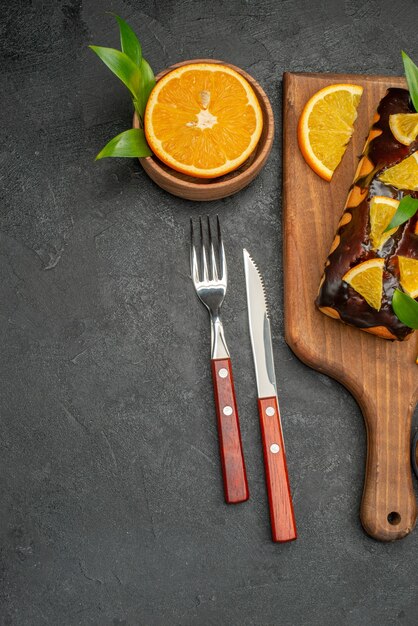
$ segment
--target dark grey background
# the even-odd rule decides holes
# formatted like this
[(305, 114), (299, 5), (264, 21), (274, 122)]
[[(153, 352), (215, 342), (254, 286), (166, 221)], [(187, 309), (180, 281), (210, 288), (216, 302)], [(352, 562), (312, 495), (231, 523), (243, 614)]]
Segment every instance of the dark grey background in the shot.
[[(416, 1), (220, 1), (31, 1), (1, 2), (1, 232), (0, 236), (1, 392), (1, 623), (5, 625), (283, 625), (288, 626), (418, 624), (418, 532), (395, 544), (378, 544), (363, 533), (358, 517), (365, 458), (365, 433), (358, 405), (340, 385), (302, 365), (292, 354), (283, 340), (281, 205), (281, 79), (283, 70), (401, 74), (400, 48), (418, 60), (418, 9)], [(113, 136), (130, 126), (131, 107), (128, 93), (88, 49), (87, 44), (118, 46), (117, 27), (105, 10), (113, 10), (132, 23), (155, 72), (179, 60), (209, 56), (235, 63), (254, 75), (271, 98), (277, 122), (276, 144), (266, 167), (253, 185), (234, 197), (203, 206), (171, 197), (151, 183), (135, 159), (94, 162), (95, 153)], [(221, 215), (231, 277), (223, 315), (232, 354), (251, 495), (249, 503), (227, 507), (223, 502), (209, 360), (208, 316), (195, 297), (188, 275), (188, 216), (206, 212)], [(275, 545), (270, 541), (253, 369), (247, 323), (241, 247), (248, 247), (264, 274), (271, 305), (275, 355), (290, 470), (300, 539), (291, 545)]]

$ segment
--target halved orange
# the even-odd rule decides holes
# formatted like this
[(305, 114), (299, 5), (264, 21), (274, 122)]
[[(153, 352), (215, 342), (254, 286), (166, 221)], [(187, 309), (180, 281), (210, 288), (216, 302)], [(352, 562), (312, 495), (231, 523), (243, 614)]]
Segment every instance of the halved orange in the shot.
[(343, 280), (349, 284), (354, 289), (364, 298), (371, 307), (379, 311), (381, 307), (381, 303), (383, 291), (383, 272), (385, 261), (383, 258), (373, 258), (358, 264), (351, 269), (343, 276)]
[(248, 81), (240, 73), (223, 64), (193, 63), (178, 68), (168, 73), (158, 81), (150, 95), (145, 112), (144, 126), (146, 137), (151, 149), (159, 159), (175, 170), (200, 178), (211, 178), (223, 175), (239, 167), (253, 152), (260, 138), (263, 125), (262, 113), (257, 97)]
[(334, 172), (343, 156), (354, 129), (354, 123), (357, 117), (357, 109), (363, 90), (361, 86), (350, 84), (332, 84), (320, 90), (313, 95), (306, 104), (299, 119), (298, 130), (298, 140), (301, 151), (309, 166), (323, 179), (330, 181)]

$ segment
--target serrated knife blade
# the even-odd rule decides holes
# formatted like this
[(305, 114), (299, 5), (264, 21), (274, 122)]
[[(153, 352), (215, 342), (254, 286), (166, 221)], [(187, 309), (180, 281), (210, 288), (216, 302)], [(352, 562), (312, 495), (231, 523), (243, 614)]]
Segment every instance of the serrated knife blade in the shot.
[(264, 283), (260, 271), (248, 252), (245, 248), (243, 252), (246, 284), (249, 324), (252, 349), (255, 367), (258, 396), (258, 406), (263, 447), (263, 451), (273, 542), (286, 542), (296, 539), (297, 535), (293, 505), (290, 489), (285, 449), (276, 386), (270, 324)]
[(270, 323), (267, 302), (263, 280), (257, 266), (246, 249), (243, 249), (247, 296), (248, 311), (251, 341), (256, 373), (256, 377), (258, 393), (259, 398), (277, 395), (272, 346)]

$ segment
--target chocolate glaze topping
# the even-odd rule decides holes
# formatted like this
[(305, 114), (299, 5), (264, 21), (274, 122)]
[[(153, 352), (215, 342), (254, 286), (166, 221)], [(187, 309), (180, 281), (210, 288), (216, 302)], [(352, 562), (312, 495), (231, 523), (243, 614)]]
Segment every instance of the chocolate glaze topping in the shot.
[[(366, 156), (372, 164), (372, 171), (366, 175), (355, 179), (350, 189), (357, 187), (365, 193), (364, 199), (356, 206), (350, 207), (350, 201), (345, 212), (351, 213), (351, 220), (338, 229), (337, 234), (340, 238), (339, 244), (329, 256), (324, 273), (324, 278), (316, 302), (316, 306), (330, 308), (339, 314), (342, 321), (364, 329), (383, 326), (388, 329), (396, 339), (403, 340), (413, 331), (400, 322), (394, 313), (391, 304), (393, 293), (399, 285), (399, 272), (397, 255), (418, 259), (418, 236), (415, 232), (418, 217), (416, 213), (406, 224), (400, 226), (379, 251), (372, 250), (370, 240), (369, 207), (371, 198), (376, 195), (401, 199), (406, 193), (418, 198), (418, 192), (402, 191), (378, 181), (378, 177), (382, 171), (406, 158), (418, 149), (418, 141), (413, 142), (410, 146), (404, 146), (395, 139), (389, 127), (389, 116), (393, 114), (414, 112), (407, 89), (390, 88), (379, 104), (377, 120), (371, 128), (372, 139), (367, 144), (362, 156)], [(386, 261), (383, 277), (383, 297), (380, 312), (374, 309), (350, 286), (342, 280), (342, 276), (352, 267), (359, 263), (375, 257), (383, 257)]]

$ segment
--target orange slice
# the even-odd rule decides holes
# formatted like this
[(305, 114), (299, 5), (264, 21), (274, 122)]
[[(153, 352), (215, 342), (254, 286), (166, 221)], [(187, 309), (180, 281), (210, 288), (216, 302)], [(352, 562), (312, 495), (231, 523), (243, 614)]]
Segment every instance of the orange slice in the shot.
[(418, 298), (418, 260), (409, 258), (408, 257), (398, 256), (399, 267), (400, 275), (400, 283), (404, 290), (413, 298)]
[(399, 114), (394, 114), (389, 116), (389, 125), (392, 133), (398, 142), (404, 145), (410, 145), (416, 138), (418, 134), (418, 113), (401, 113)]
[(379, 311), (381, 307), (381, 303), (383, 291), (383, 271), (385, 260), (382, 258), (374, 258), (360, 263), (351, 269), (343, 276), (343, 280), (353, 287), (367, 302), (373, 308)]
[(397, 231), (398, 227), (393, 228), (386, 232), (385, 231), (396, 212), (399, 202), (398, 200), (389, 197), (381, 196), (373, 196), (370, 202), (370, 238), (373, 250), (379, 250), (389, 238)]
[(383, 171), (383, 173), (379, 175), (379, 180), (385, 183), (393, 186), (399, 189), (416, 191), (418, 188), (418, 151), (417, 151), (397, 164)]
[(158, 158), (173, 169), (195, 177), (204, 178), (218, 177), (238, 168), (253, 152), (260, 138), (263, 125), (262, 113), (257, 97), (248, 81), (236, 71), (224, 65), (218, 64), (196, 63), (180, 67), (170, 72), (158, 81), (150, 95), (145, 112), (144, 124), (146, 137), (150, 147)]
[(357, 117), (357, 109), (363, 90), (361, 86), (350, 84), (334, 84), (320, 90), (312, 96), (303, 109), (298, 126), (298, 140), (301, 151), (309, 166), (320, 176), (327, 181), (331, 180), (333, 174), (343, 156), (354, 129), (354, 123)]

